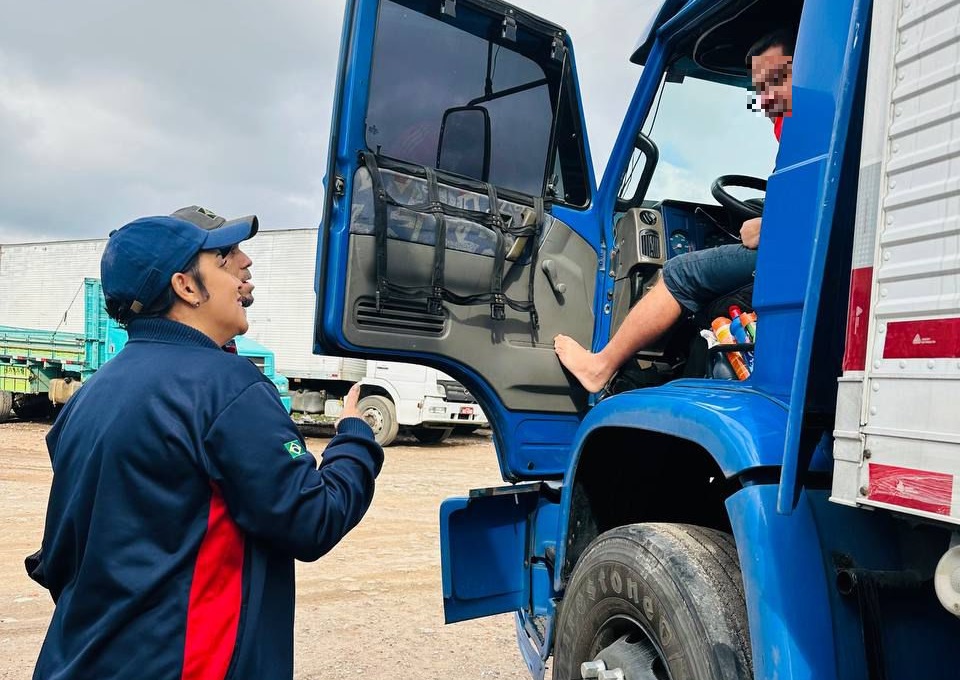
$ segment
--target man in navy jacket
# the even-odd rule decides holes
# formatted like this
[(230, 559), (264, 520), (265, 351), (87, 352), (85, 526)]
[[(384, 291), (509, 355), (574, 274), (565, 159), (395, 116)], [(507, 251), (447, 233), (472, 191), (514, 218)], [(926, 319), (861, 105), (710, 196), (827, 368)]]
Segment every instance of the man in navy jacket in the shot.
[(370, 503), (384, 454), (356, 410), (357, 389), (347, 399), (343, 417), (319, 467), (283, 408), (274, 386), (248, 361), (220, 348), (246, 328), (242, 281), (225, 266), (224, 252), (256, 233), (256, 218), (242, 218), (209, 231), (182, 219), (164, 216), (139, 219), (112, 234), (102, 259), (101, 276), (109, 313), (127, 325), (129, 340), (125, 348), (93, 376), (65, 406), (47, 437), (54, 473), (39, 564), (34, 573), (49, 589), (57, 605), (35, 671), (35, 678), (292, 678), (293, 670), (294, 560), (314, 561), (330, 550), (362, 517)]

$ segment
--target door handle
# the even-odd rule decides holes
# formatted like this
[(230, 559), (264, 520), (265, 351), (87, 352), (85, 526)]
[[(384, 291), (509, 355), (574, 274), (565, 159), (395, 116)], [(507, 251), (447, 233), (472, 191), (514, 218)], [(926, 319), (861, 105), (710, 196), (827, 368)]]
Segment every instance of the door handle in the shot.
[(541, 268), (546, 276), (549, 283), (554, 292), (559, 295), (563, 295), (567, 289), (566, 284), (559, 281), (556, 264), (552, 259), (546, 259), (541, 264)]

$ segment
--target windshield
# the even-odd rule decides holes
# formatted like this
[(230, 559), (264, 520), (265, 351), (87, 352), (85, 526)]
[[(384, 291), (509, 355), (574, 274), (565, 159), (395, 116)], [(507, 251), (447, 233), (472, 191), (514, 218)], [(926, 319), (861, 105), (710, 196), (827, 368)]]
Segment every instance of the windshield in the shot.
[[(687, 77), (682, 83), (668, 82), (663, 85), (655, 112), (643, 130), (659, 147), (660, 159), (645, 197), (648, 202), (670, 199), (704, 203), (716, 203), (709, 192), (712, 182), (721, 175), (738, 174), (766, 178), (773, 172), (778, 148), (771, 120), (750, 109), (751, 94), (748, 90)], [(625, 177), (621, 196), (630, 197), (642, 169), (643, 159), (636, 153)], [(734, 189), (740, 198), (752, 197), (748, 190)]]

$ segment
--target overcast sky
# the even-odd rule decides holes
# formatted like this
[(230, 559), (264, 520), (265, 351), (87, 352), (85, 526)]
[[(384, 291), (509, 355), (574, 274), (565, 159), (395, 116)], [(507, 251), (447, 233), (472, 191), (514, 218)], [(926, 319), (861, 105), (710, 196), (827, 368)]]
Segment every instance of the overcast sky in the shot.
[[(4, 20), (0, 24), (0, 243), (98, 237), (140, 215), (163, 213), (196, 202), (228, 216), (257, 213), (265, 229), (317, 226), (321, 216), (327, 140), (344, 2), (334, 0), (204, 1), (85, 0), (81, 2), (0, 0)], [(589, 136), (599, 175), (641, 69), (627, 61), (640, 31), (659, 2), (648, 0), (521, 0), (517, 5), (568, 28), (576, 50)]]

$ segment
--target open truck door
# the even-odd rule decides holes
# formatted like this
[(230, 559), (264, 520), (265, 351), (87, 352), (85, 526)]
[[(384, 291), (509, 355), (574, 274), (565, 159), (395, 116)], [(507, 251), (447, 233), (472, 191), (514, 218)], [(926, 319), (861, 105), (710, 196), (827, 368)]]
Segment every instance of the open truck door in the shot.
[[(560, 479), (565, 471), (571, 446), (588, 396), (560, 367), (553, 349), (553, 336), (564, 332), (588, 347), (593, 344), (597, 311), (605, 304), (602, 229), (592, 202), (595, 184), (587, 147), (570, 42), (564, 30), (509, 5), (489, 0), (355, 0), (347, 3), (328, 165), (326, 203), (318, 250), (315, 352), (394, 358), (433, 365), (457, 378), (475, 395), (491, 421), (503, 477), (510, 481)], [(527, 516), (537, 503), (482, 493), (446, 502), (441, 513), (446, 585), (452, 570), (481, 567), (490, 542), (511, 546), (468, 594), (444, 590), (448, 621), (522, 608), (530, 579), (519, 578), (531, 549)], [(516, 541), (501, 541), (503, 532), (516, 532)]]
[(553, 351), (553, 337), (562, 332), (591, 347), (601, 271), (601, 231), (591, 206), (594, 182), (589, 162), (570, 45), (564, 30), (506, 4), (487, 0), (465, 1), (355, 0), (347, 5), (327, 178), (327, 200), (318, 253), (318, 304), (315, 350), (366, 356), (394, 356), (438, 367), (460, 380), (478, 399), (499, 434), (497, 444), (505, 479), (560, 477), (587, 395), (564, 373)]

